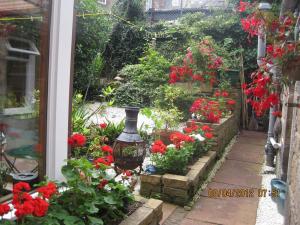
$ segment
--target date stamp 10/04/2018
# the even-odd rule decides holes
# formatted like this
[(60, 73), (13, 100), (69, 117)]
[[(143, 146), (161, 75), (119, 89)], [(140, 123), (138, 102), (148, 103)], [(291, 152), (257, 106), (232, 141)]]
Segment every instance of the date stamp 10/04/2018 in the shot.
[(211, 198), (235, 198), (239, 198), (264, 197), (270, 197), (275, 198), (279, 197), (279, 195), (280, 191), (277, 189), (268, 190), (263, 188), (255, 189), (257, 188), (249, 188), (227, 189), (228, 188), (221, 189), (217, 189), (209, 188), (208, 191), (208, 197)]

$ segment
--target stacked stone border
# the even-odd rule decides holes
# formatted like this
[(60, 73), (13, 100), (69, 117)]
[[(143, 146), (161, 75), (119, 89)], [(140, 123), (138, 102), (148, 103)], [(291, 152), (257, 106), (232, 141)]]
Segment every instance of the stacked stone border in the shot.
[(158, 225), (161, 220), (163, 215), (162, 208), (163, 203), (161, 200), (153, 199), (146, 199), (140, 196), (135, 196), (135, 200), (144, 204), (140, 207), (128, 217), (119, 224), (122, 225)]
[(167, 202), (175, 203), (175, 204), (183, 206), (187, 204), (192, 198), (197, 191), (199, 186), (201, 185), (206, 178), (206, 176), (213, 165), (216, 159), (216, 151), (209, 151), (206, 155), (202, 157), (191, 166), (189, 172), (184, 176), (177, 175), (171, 174), (157, 175), (153, 175), (141, 174), (141, 183), (140, 194), (146, 197), (158, 197)]

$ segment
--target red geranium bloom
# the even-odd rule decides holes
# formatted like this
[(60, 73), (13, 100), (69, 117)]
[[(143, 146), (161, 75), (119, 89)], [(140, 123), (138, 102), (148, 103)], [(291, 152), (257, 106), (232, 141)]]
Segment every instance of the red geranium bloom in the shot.
[(235, 105), (236, 103), (236, 101), (231, 99), (232, 100), (228, 100), (227, 103), (229, 105)]
[(102, 189), (109, 183), (108, 180), (104, 179), (103, 179), (98, 186), (99, 189)]
[(34, 209), (33, 200), (29, 201), (26, 201), (22, 204), (14, 204), (14, 207), (16, 211), (15, 210), (15, 214), (17, 218), (21, 218), (27, 215), (31, 215), (34, 211)]
[(42, 198), (50, 199), (53, 195), (57, 193), (57, 187), (55, 183), (51, 182), (50, 182), (45, 186), (39, 187), (37, 190), (37, 192), (41, 194), (44, 197)]
[(153, 144), (151, 148), (151, 152), (155, 154), (156, 153), (158, 153), (165, 154), (165, 153), (167, 149), (166, 145), (160, 140), (156, 140)]
[(31, 188), (29, 184), (24, 182), (20, 182), (16, 184), (13, 186), (13, 194), (17, 194), (24, 191), (27, 192), (31, 190)]
[(213, 130), (212, 128), (207, 125), (205, 125), (202, 127), (202, 131), (207, 132), (209, 132)]
[(37, 217), (44, 217), (46, 214), (48, 210), (49, 204), (48, 202), (38, 197), (33, 200), (33, 204), (32, 204), (34, 208), (33, 212), (32, 214)]
[(98, 125), (100, 126), (100, 128), (104, 129), (108, 126), (107, 125), (106, 123), (102, 123)]
[(108, 152), (106, 153), (112, 154), (113, 152), (113, 150), (110, 146), (106, 145), (104, 146), (102, 146), (101, 149), (103, 152)]
[(211, 133), (205, 133), (205, 137), (208, 139), (212, 139), (213, 138), (213, 134)]
[(251, 3), (247, 2), (240, 1), (240, 3), (238, 9), (239, 12), (245, 12), (247, 8), (250, 4)]
[(9, 211), (10, 213), (10, 208), (8, 204), (0, 204), (0, 217), (1, 217), (8, 213)]
[(74, 134), (68, 139), (68, 143), (73, 147), (83, 147), (86, 143), (86, 137), (84, 135), (80, 134)]
[(111, 165), (113, 162), (114, 161), (112, 156), (110, 155), (106, 157), (101, 157), (95, 160), (94, 159), (94, 164), (96, 168), (100, 168), (101, 164), (103, 165), (110, 166), (111, 166)]

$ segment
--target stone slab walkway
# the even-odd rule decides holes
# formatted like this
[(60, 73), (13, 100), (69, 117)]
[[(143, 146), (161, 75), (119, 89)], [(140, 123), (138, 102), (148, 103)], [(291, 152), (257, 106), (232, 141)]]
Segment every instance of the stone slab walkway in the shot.
[[(266, 139), (266, 134), (258, 132), (243, 131), (227, 157), (225, 162), (216, 174), (212, 181), (202, 193), (198, 201), (196, 202), (191, 211), (185, 211), (182, 207), (177, 207), (168, 218), (164, 220), (162, 224), (169, 225), (251, 225), (255, 225), (257, 209), (259, 200), (258, 195), (258, 190), (261, 186), (262, 178), (260, 174), (264, 159), (264, 146)], [(208, 189), (223, 189), (230, 190), (235, 189), (254, 190), (254, 197), (213, 197), (208, 195)]]

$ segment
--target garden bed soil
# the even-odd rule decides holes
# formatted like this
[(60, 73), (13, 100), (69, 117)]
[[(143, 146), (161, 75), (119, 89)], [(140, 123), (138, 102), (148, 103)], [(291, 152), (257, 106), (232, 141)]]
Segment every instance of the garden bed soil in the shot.
[(159, 223), (162, 218), (162, 207), (163, 203), (161, 200), (153, 199), (146, 199), (140, 196), (135, 196), (135, 207), (128, 216), (128, 217), (121, 222), (120, 225), (155, 225), (159, 224)]
[(170, 174), (156, 175), (141, 174), (141, 183), (140, 194), (147, 197), (153, 197), (160, 198), (165, 201), (177, 204), (183, 206), (187, 204), (190, 201), (197, 191), (199, 186), (203, 183), (209, 171), (214, 164), (216, 157), (216, 152), (210, 150), (206, 155), (197, 160), (190, 168), (189, 172), (185, 176)]

